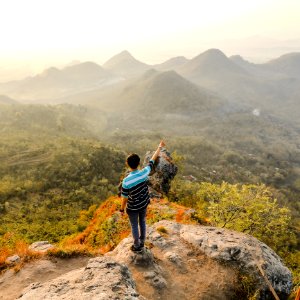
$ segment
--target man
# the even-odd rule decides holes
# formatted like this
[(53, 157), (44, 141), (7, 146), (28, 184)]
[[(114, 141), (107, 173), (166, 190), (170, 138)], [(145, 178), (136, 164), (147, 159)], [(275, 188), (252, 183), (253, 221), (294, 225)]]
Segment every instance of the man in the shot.
[(124, 178), (122, 184), (121, 197), (122, 195), (121, 213), (124, 213), (125, 207), (130, 221), (134, 243), (131, 247), (132, 252), (139, 252), (143, 250), (146, 234), (146, 217), (147, 207), (150, 202), (150, 198), (148, 190), (148, 176), (152, 169), (153, 169), (154, 163), (158, 156), (160, 152), (161, 148), (165, 146), (165, 142), (161, 141), (157, 149), (146, 167), (140, 170), (138, 168), (140, 164), (140, 157), (136, 154), (132, 154), (127, 157), (126, 162), (131, 171), (129, 175)]

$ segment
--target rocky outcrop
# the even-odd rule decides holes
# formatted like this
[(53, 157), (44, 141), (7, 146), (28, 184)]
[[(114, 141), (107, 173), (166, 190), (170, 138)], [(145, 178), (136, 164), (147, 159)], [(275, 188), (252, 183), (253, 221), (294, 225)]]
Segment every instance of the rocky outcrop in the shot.
[(187, 225), (181, 225), (174, 223), (164, 221), (160, 223), (173, 232), (175, 232), (185, 241), (191, 244), (210, 257), (219, 261), (229, 263), (237, 268), (244, 273), (250, 275), (257, 280), (257, 287), (260, 291), (260, 299), (273, 299), (266, 280), (262, 275), (259, 270), (261, 268), (276, 292), (283, 299), (287, 297), (290, 293), (292, 288), (292, 276), (289, 270), (283, 263), (279, 256), (269, 247), (252, 236), (225, 229), (212, 227)]
[[(168, 194), (170, 189), (170, 185), (171, 181), (175, 176), (177, 174), (178, 168), (174, 163), (172, 158), (169, 152), (164, 148), (162, 148), (154, 166), (154, 170), (150, 174), (149, 179), (150, 187), (154, 190), (149, 189), (156, 197), (158, 196), (155, 192), (162, 194)], [(148, 151), (145, 156), (143, 166), (147, 165), (151, 158), (153, 154), (153, 152)]]
[[(142, 252), (138, 254), (131, 252), (132, 237), (125, 238), (115, 249), (104, 256), (91, 259), (86, 267), (73, 271), (46, 283), (34, 283), (22, 292), (21, 299), (154, 299), (172, 299), (177, 300), (191, 299), (204, 300), (245, 299), (242, 289), (241, 274), (250, 276), (254, 285), (254, 290), (259, 291), (259, 300), (274, 299), (266, 281), (267, 279), (281, 299), (286, 299), (291, 291), (292, 283), (291, 273), (284, 265), (276, 253), (253, 237), (240, 233), (224, 229), (194, 225), (185, 225), (170, 221), (161, 221), (148, 228), (146, 246)], [(258, 266), (265, 272), (265, 279), (260, 272)]]
[[(145, 259), (149, 262), (151, 278), (155, 281), (164, 283), (163, 285), (169, 297), (174, 296), (169, 294), (167, 287), (177, 290), (178, 286), (182, 286), (182, 282), (176, 283), (176, 287), (174, 287), (175, 277), (183, 278), (187, 281), (192, 280), (197, 284), (198, 273), (195, 277), (191, 276), (196, 269), (199, 272), (208, 272), (210, 276), (214, 275), (214, 281), (219, 283), (223, 281), (224, 285), (219, 284), (218, 289), (222, 291), (222, 295), (217, 296), (215, 292), (213, 297), (209, 294), (213, 289), (213, 282), (210, 283), (208, 290), (203, 290), (197, 299), (209, 299), (215, 297), (214, 299), (235, 299), (236, 295), (232, 288), (238, 289), (237, 277), (230, 271), (235, 270), (244, 275), (250, 276), (254, 281), (254, 289), (260, 291), (259, 299), (273, 299), (270, 289), (266, 280), (259, 271), (259, 266), (263, 269), (267, 278), (281, 299), (285, 299), (290, 294), (292, 286), (292, 279), (291, 272), (283, 264), (279, 256), (271, 249), (263, 243), (251, 236), (229, 230), (212, 227), (193, 225), (185, 225), (169, 221), (160, 221), (148, 230), (148, 241), (153, 248), (150, 250), (155, 254), (155, 259), (152, 259), (147, 250), (142, 256), (135, 255), (128, 251), (130, 245), (131, 239), (126, 239), (109, 255), (113, 255), (117, 261), (124, 263), (130, 267), (136, 267), (138, 261)], [(203, 263), (200, 258), (199, 254), (205, 254), (205, 260), (211, 259), (209, 270), (205, 270)], [(163, 268), (168, 264), (172, 264), (174, 272), (170, 272)], [(158, 258), (162, 263), (158, 265), (156, 262)], [(228, 266), (221, 271), (220, 268), (225, 265)], [(226, 278), (222, 277), (222, 272), (226, 273)], [(184, 294), (181, 299), (189, 299)], [(197, 291), (190, 290), (188, 294), (194, 293)]]
[(41, 283), (37, 282), (32, 284), (22, 292), (22, 294), (19, 298), (23, 300), (46, 299), (56, 300), (61, 299), (80, 299), (101, 300), (116, 299), (141, 300), (145, 298), (139, 296), (135, 288), (135, 284), (127, 267), (108, 257), (99, 257), (90, 259), (86, 267), (72, 271), (55, 279), (45, 283)]

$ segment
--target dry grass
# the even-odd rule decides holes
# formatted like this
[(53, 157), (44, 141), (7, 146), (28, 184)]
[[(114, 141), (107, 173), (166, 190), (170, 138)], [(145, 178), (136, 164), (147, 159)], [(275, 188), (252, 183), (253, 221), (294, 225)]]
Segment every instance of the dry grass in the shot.
[[(41, 252), (39, 252), (33, 251), (29, 249), (29, 245), (26, 242), (22, 241), (16, 241), (14, 245), (10, 247), (2, 247), (0, 250), (0, 271), (4, 271), (10, 268), (12, 268), (17, 272), (21, 269), (24, 263), (27, 262), (43, 257), (45, 254)], [(7, 261), (8, 257), (9, 257), (13, 255), (17, 255), (21, 258), (20, 259), (17, 263), (10, 263)]]
[(159, 228), (158, 226), (156, 230), (159, 232), (163, 234), (167, 234), (168, 232), (168, 231), (164, 226), (160, 226)]
[(65, 245), (60, 245), (48, 251), (47, 255), (56, 257), (65, 258), (69, 258), (79, 256), (93, 256), (98, 254), (99, 253), (87, 245), (83, 244), (63, 244)]

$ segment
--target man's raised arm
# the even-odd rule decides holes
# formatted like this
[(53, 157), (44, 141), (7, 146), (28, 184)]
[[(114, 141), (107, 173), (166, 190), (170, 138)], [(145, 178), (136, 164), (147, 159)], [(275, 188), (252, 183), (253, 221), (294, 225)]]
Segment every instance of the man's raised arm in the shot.
[(165, 144), (163, 140), (162, 140), (159, 145), (157, 149), (153, 155), (151, 159), (152, 161), (153, 159), (154, 163), (157, 158), (160, 152), (161, 148), (165, 146)]

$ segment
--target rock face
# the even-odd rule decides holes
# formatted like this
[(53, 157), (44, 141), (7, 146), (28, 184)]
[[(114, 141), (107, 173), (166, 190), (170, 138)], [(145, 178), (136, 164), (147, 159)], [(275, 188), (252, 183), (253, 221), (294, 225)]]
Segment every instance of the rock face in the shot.
[(201, 251), (205, 253), (208, 257), (237, 266), (238, 269), (244, 273), (250, 275), (257, 280), (257, 287), (260, 291), (260, 299), (274, 299), (269, 289), (266, 281), (263, 277), (258, 268), (260, 265), (274, 289), (281, 299), (286, 299), (291, 292), (292, 286), (292, 275), (288, 268), (284, 266), (279, 256), (269, 247), (252, 236), (233, 231), (213, 227), (186, 225), (181, 225), (163, 221), (162, 223), (168, 228), (173, 228), (173, 232), (177, 228), (177, 233), (182, 239), (196, 247)]
[[(233, 289), (238, 289), (238, 279), (232, 270), (237, 270), (254, 278), (256, 287), (260, 292), (260, 299), (273, 299), (266, 281), (258, 270), (258, 264), (262, 267), (268, 279), (281, 299), (285, 299), (290, 294), (292, 286), (291, 272), (285, 267), (277, 254), (267, 246), (251, 236), (229, 230), (195, 225), (184, 225), (169, 221), (160, 221), (148, 230), (148, 242), (154, 257), (149, 254), (150, 250), (146, 249), (142, 255), (133, 254), (128, 250), (132, 241), (131, 238), (124, 239), (115, 250), (108, 254), (120, 262), (127, 264), (134, 275), (138, 267), (143, 266), (145, 270), (143, 274), (144, 278), (156, 292), (152, 292), (152, 295), (160, 296), (164, 299), (193, 299), (190, 295), (197, 295), (195, 299), (240, 299)], [(186, 287), (183, 283), (192, 281), (194, 285)], [(142, 294), (150, 299), (158, 299), (148, 295)], [(204, 278), (199, 274), (204, 274)], [(215, 282), (219, 285), (214, 286)]]
[[(150, 174), (149, 178), (150, 186), (153, 190), (160, 194), (168, 194), (170, 187), (170, 183), (177, 173), (178, 167), (174, 163), (172, 158), (169, 152), (163, 147), (154, 165), (154, 170)], [(148, 151), (145, 156), (143, 166), (147, 165), (151, 158), (153, 154), (153, 152)]]
[(86, 267), (68, 273), (48, 282), (42, 284), (38, 282), (32, 284), (21, 293), (20, 299), (36, 300), (49, 299), (53, 300), (57, 299), (67, 299), (71, 300), (88, 299), (94, 300), (123, 299), (133, 300), (144, 299), (138, 295), (135, 289), (135, 284), (127, 267), (108, 257), (99, 257), (90, 259)]
[(253, 278), (254, 289), (259, 291), (259, 300), (274, 299), (265, 280), (258, 269), (259, 264), (281, 300), (286, 299), (291, 292), (292, 282), (291, 273), (282, 263), (279, 257), (269, 247), (250, 236), (229, 230), (195, 225), (185, 225), (165, 220), (157, 223), (147, 229), (146, 248), (139, 254), (133, 253), (130, 249), (132, 242), (132, 237), (125, 238), (115, 249), (104, 256), (91, 259), (86, 267), (71, 272), (45, 283), (34, 283), (24, 290), (20, 299), (121, 299), (162, 299), (183, 300), (187, 299), (208, 300), (245, 299), (245, 295), (241, 291), (242, 286), (240, 274), (247, 274)]

